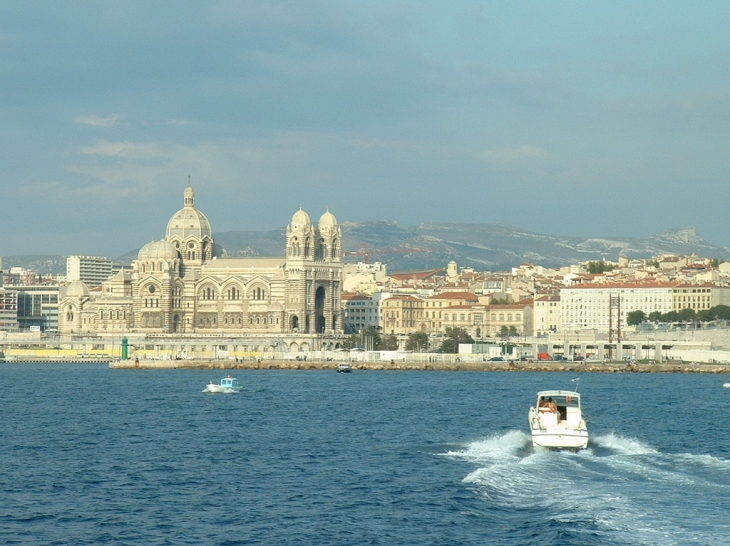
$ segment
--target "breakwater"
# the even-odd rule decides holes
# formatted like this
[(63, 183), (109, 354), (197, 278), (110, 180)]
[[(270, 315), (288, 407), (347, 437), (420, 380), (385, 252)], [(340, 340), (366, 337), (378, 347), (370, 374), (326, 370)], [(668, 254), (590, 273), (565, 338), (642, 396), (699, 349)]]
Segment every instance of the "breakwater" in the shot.
[[(519, 371), (593, 373), (708, 373), (721, 374), (730, 373), (730, 365), (713, 363), (677, 362), (669, 361), (660, 363), (650, 362), (646, 363), (604, 362), (495, 362), (491, 361), (461, 362), (384, 361), (370, 361), (366, 362), (350, 362), (354, 371), (376, 370), (397, 371), (468, 371), (501, 372)], [(130, 360), (110, 362), (109, 367), (115, 369), (200, 369), (241, 370), (264, 369), (299, 370), (335, 370), (339, 362), (318, 360), (272, 360), (259, 359), (234, 361), (228, 360)]]

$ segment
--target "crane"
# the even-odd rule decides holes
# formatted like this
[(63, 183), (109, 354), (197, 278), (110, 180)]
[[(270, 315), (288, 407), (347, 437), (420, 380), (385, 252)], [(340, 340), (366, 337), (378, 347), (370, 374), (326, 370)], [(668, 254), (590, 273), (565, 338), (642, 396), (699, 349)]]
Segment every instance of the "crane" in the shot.
[(428, 252), (428, 249), (414, 247), (410, 247), (387, 249), (374, 249), (369, 247), (364, 243), (361, 249), (354, 251), (345, 251), (343, 256), (362, 256), (366, 264), (370, 263), (370, 259), (372, 255), (401, 253), (424, 252)]

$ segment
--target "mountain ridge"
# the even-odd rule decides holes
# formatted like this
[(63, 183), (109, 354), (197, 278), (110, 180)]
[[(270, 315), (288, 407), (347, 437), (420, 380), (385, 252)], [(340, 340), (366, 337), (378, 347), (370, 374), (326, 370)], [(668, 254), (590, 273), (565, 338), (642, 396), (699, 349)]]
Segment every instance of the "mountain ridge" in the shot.
[[(344, 259), (348, 262), (366, 261), (386, 263), (390, 271), (445, 267), (450, 261), (479, 270), (506, 270), (525, 262), (548, 267), (560, 267), (584, 261), (607, 260), (616, 261), (621, 255), (633, 259), (648, 259), (662, 254), (693, 255), (730, 261), (730, 248), (711, 245), (690, 226), (663, 231), (644, 239), (625, 237), (586, 237), (545, 235), (498, 223), (473, 224), (428, 222), (413, 226), (402, 227), (390, 219), (357, 223), (342, 222)], [(214, 234), (219, 254), (235, 257), (283, 256), (286, 241), (285, 228), (265, 231), (231, 231)], [(42, 274), (63, 274), (65, 270), (65, 256), (41, 255), (4, 256), (3, 264), (5, 269), (15, 266), (33, 269)], [(137, 256), (138, 248), (114, 259), (115, 263), (129, 265)]]

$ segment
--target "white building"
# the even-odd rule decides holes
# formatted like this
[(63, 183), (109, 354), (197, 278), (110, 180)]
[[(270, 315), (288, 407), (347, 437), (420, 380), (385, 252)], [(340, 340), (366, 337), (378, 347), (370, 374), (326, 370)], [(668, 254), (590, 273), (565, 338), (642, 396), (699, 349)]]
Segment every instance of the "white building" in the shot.
[(87, 256), (76, 255), (67, 257), (66, 272), (66, 277), (68, 284), (79, 280), (90, 287), (99, 286), (112, 276), (112, 263), (110, 259), (105, 257)]
[(561, 289), (560, 294), (561, 331), (566, 332), (583, 329), (594, 329), (599, 332), (609, 332), (610, 328), (625, 327), (627, 314), (639, 310), (648, 315), (655, 312), (663, 314), (680, 311), (689, 308), (699, 312), (727, 302), (730, 289), (710, 284), (694, 285), (679, 283), (617, 283), (615, 284), (584, 284)]
[(558, 330), (561, 326), (561, 304), (560, 297), (547, 295), (538, 297), (534, 299), (533, 314), (533, 334), (538, 336), (545, 335)]
[(343, 273), (342, 288), (343, 292), (362, 293), (371, 294), (379, 290), (382, 285), (387, 281), (387, 266), (379, 262), (373, 264), (360, 262), (355, 264), (343, 264)]

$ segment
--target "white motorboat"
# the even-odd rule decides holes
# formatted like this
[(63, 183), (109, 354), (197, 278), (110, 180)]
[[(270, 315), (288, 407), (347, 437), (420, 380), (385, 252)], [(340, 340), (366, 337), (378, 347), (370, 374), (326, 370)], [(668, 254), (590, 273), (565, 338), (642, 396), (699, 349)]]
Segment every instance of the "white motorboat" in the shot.
[(339, 373), (350, 373), (352, 372), (352, 368), (350, 364), (346, 362), (340, 362), (336, 370)]
[(231, 394), (240, 392), (243, 388), (238, 379), (228, 376), (221, 379), (217, 385), (215, 382), (211, 381), (202, 392), (207, 393), (214, 393)]
[(730, 381), (726, 382), (723, 385), (724, 388), (730, 388)]
[(585, 420), (582, 413), (581, 396), (577, 391), (551, 390), (538, 392), (535, 406), (529, 409), (528, 417), (531, 431), (533, 446), (557, 449), (582, 449), (587, 447), (588, 439), (588, 432)]

